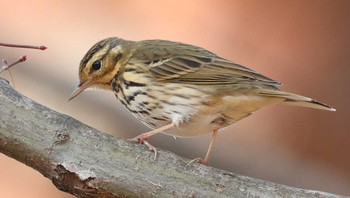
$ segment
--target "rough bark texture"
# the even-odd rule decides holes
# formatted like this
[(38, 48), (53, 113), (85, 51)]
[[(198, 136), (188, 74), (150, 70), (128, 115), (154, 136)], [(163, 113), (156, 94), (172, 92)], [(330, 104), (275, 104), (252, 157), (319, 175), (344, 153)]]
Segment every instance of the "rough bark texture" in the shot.
[(198, 164), (193, 164), (186, 168), (186, 164), (190, 161), (172, 153), (159, 149), (157, 159), (152, 161), (154, 154), (142, 145), (137, 145), (107, 134), (102, 133), (66, 115), (56, 112), (33, 101), (16, 92), (5, 80), (0, 79), (0, 152), (21, 162), (35, 169), (52, 181), (55, 186), (59, 189), (79, 197), (299, 197), (340, 197), (328, 193), (299, 189), (239, 175), (229, 172)]

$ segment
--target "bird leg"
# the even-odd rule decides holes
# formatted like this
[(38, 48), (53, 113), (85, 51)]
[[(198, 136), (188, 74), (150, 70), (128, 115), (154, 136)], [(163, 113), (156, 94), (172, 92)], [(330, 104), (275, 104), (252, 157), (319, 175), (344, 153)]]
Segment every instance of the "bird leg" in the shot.
[(218, 129), (214, 129), (213, 132), (212, 137), (210, 142), (209, 147), (207, 151), (206, 155), (204, 159), (200, 158), (196, 158), (192, 160), (188, 163), (187, 163), (186, 167), (193, 163), (193, 162), (197, 162), (202, 164), (207, 165), (212, 152), (213, 147), (214, 143), (215, 140), (218, 132)]
[(153, 130), (149, 132), (143, 133), (131, 139), (129, 139), (127, 140), (133, 142), (137, 143), (144, 144), (148, 147), (148, 149), (155, 152), (154, 158), (153, 161), (156, 159), (157, 155), (157, 151), (155, 147), (150, 144), (147, 140), (148, 138), (161, 132), (171, 128), (175, 126), (175, 123), (171, 123), (171, 124), (166, 125), (157, 129)]

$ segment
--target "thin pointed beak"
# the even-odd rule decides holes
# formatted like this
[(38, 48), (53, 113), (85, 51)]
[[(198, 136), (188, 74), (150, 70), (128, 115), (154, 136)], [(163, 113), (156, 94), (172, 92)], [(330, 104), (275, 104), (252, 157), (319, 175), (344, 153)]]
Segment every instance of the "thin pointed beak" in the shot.
[(90, 86), (94, 84), (94, 81), (91, 79), (84, 82), (85, 83), (80, 83), (78, 86), (73, 92), (69, 98), (68, 101), (70, 101), (80, 94), (81, 93), (86, 89), (90, 87)]

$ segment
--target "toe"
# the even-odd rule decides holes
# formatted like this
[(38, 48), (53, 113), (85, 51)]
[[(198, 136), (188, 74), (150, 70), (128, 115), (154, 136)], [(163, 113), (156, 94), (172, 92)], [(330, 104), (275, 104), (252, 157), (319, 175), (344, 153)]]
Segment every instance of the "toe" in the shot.
[(186, 168), (192, 164), (196, 162), (197, 163), (201, 163), (202, 165), (204, 160), (201, 158), (196, 158), (194, 159), (193, 159), (187, 163)]
[(157, 156), (157, 149), (147, 141), (143, 141), (143, 142), (148, 148), (150, 150), (154, 152), (154, 156), (153, 161), (155, 161)]

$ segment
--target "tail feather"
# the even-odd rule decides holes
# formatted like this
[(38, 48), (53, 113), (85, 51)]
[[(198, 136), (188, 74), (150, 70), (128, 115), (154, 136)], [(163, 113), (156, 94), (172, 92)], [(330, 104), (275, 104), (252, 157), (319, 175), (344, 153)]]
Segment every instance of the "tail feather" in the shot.
[(275, 90), (266, 90), (260, 93), (260, 94), (264, 96), (274, 97), (283, 98), (285, 99), (284, 103), (290, 105), (300, 106), (305, 107), (318, 109), (331, 111), (335, 111), (337, 110), (325, 104), (311, 98), (291, 93)]

